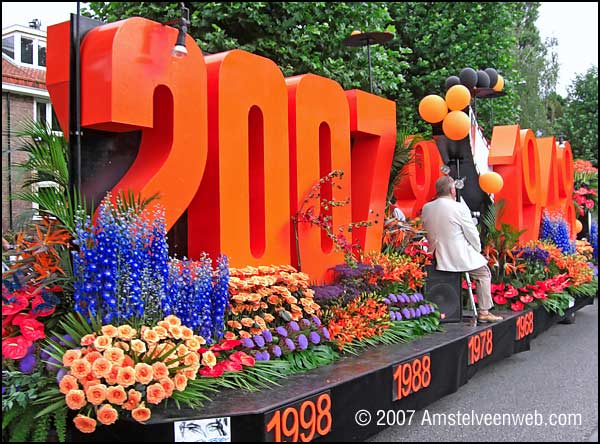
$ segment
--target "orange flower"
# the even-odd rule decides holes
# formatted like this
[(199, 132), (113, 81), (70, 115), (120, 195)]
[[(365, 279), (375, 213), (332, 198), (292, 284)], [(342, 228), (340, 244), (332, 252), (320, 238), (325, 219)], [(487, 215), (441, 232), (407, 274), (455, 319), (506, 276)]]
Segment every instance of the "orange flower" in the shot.
[(193, 338), (194, 334), (193, 335), (193, 330), (187, 327), (183, 326), (181, 328), (182, 335), (182, 339), (187, 340), (189, 340)]
[(200, 359), (198, 354), (196, 353), (191, 353), (186, 356), (185, 357), (183, 360), (184, 365), (192, 365), (199, 364)]
[(125, 355), (122, 365), (124, 367), (132, 367), (134, 366), (134, 362), (132, 358), (128, 355)]
[(140, 383), (145, 385), (151, 382), (154, 376), (153, 369), (149, 364), (143, 363), (139, 363), (135, 365), (135, 380)]
[(217, 364), (217, 360), (216, 357), (212, 351), (207, 351), (202, 354), (202, 365), (208, 366), (208, 367), (212, 368)]
[(155, 380), (159, 380), (169, 375), (169, 371), (166, 365), (162, 362), (157, 362), (153, 364), (152, 365), (154, 378)]
[(117, 383), (125, 387), (135, 384), (136, 378), (136, 374), (134, 369), (130, 367), (123, 367), (119, 369), (117, 377)]
[(99, 384), (102, 382), (97, 378), (96, 379), (92, 373), (89, 374), (89, 375), (82, 379), (80, 381), (84, 390), (87, 390), (88, 387)]
[(137, 421), (141, 423), (142, 423), (150, 419), (151, 415), (151, 413), (150, 409), (146, 408), (143, 402), (139, 407), (135, 408), (132, 412), (132, 417)]
[(78, 410), (84, 407), (87, 403), (84, 391), (82, 390), (70, 390), (66, 395), (65, 401), (68, 407), (73, 410)]
[(74, 361), (79, 359), (83, 356), (81, 350), (77, 349), (75, 350), (68, 350), (64, 353), (62, 361), (63, 361), (63, 365), (66, 367), (70, 367), (72, 366)]
[(102, 378), (107, 376), (110, 372), (112, 367), (112, 363), (108, 359), (104, 358), (97, 358), (92, 365), (92, 373), (95, 378)]
[(182, 374), (189, 380), (195, 380), (199, 369), (200, 368), (195, 366), (193, 367), (187, 368), (182, 371)]
[(130, 341), (136, 335), (137, 331), (130, 326), (128, 325), (122, 325), (118, 327), (118, 337), (123, 340), (128, 341)]
[(142, 333), (142, 336), (143, 340), (149, 343), (157, 343), (160, 339), (158, 335), (154, 330), (148, 329)]
[(183, 335), (182, 332), (182, 331), (180, 326), (172, 326), (169, 328), (169, 332), (172, 338), (177, 339), (181, 339)]
[(266, 322), (269, 323), (273, 322), (275, 318), (274, 317), (272, 314), (268, 313), (266, 313), (263, 317)]
[(87, 400), (92, 404), (97, 406), (101, 404), (105, 400), (107, 396), (107, 389), (106, 385), (102, 384), (95, 384), (87, 387), (85, 392)]
[(175, 388), (175, 384), (174, 383), (171, 379), (167, 377), (160, 380), (159, 383), (163, 388), (165, 392), (165, 398), (171, 397)]
[(77, 359), (72, 362), (71, 369), (71, 374), (79, 379), (85, 378), (91, 371), (91, 364), (87, 360), (83, 359)]
[(187, 379), (184, 375), (179, 373), (175, 375), (174, 380), (175, 389), (179, 391), (184, 391), (187, 385)]
[(89, 346), (93, 344), (96, 338), (96, 334), (94, 333), (92, 334), (90, 334), (83, 336), (80, 342), (81, 345), (84, 346)]
[(94, 341), (94, 347), (99, 351), (103, 351), (110, 347), (112, 343), (112, 338), (108, 336), (104, 335), (97, 337)]
[(121, 367), (117, 365), (113, 365), (109, 373), (105, 378), (107, 383), (110, 384), (116, 384), (117, 379), (118, 375), (118, 372)]
[(163, 387), (160, 383), (156, 383), (147, 387), (146, 396), (147, 401), (152, 404), (159, 404), (162, 400), (166, 398), (166, 394)]
[(102, 357), (102, 355), (100, 352), (96, 351), (91, 351), (85, 355), (85, 359), (92, 364), (98, 359)]
[(254, 324), (254, 320), (246, 317), (241, 319), (241, 324), (245, 327), (252, 327)]
[(240, 338), (242, 339), (247, 338), (251, 338), (252, 336), (251, 334), (243, 330), (240, 330), (239, 333)]
[(227, 323), (230, 328), (238, 329), (238, 330), (243, 328), (242, 324), (240, 322), (233, 320), (229, 320)]
[(123, 362), (125, 357), (124, 352), (122, 349), (114, 347), (109, 347), (111, 348), (106, 349), (103, 354), (104, 358), (105, 358), (113, 364), (119, 365), (123, 365)]
[(162, 326), (158, 326), (158, 325), (153, 328), (153, 330), (156, 332), (160, 339), (166, 339), (168, 336), (168, 331), (170, 327), (166, 328)]
[(142, 397), (142, 395), (139, 391), (132, 389), (131, 388), (128, 392), (129, 397), (128, 397), (127, 401), (123, 404), (123, 408), (127, 410), (131, 411), (138, 407)]
[(122, 385), (108, 387), (107, 392), (107, 400), (112, 404), (121, 405), (127, 400), (127, 395)]
[(62, 379), (59, 384), (60, 392), (66, 395), (69, 391), (78, 389), (78, 383), (77, 379), (73, 376), (69, 375), (65, 375)]
[(131, 348), (135, 353), (140, 354), (147, 352), (146, 343), (138, 339), (133, 339), (131, 342)]
[(237, 339), (237, 337), (234, 332), (228, 331), (226, 333), (225, 331), (224, 338), (227, 340), (233, 340)]
[(73, 421), (77, 429), (83, 433), (93, 433), (95, 430), (97, 422), (93, 419), (83, 415), (79, 414)]
[(190, 350), (196, 351), (197, 350), (200, 348), (201, 344), (192, 336), (192, 338), (186, 340), (185, 342), (185, 346)]
[(110, 425), (116, 422), (118, 418), (118, 414), (116, 410), (109, 404), (105, 404), (97, 410), (97, 417), (99, 422), (105, 425)]
[(279, 296), (273, 295), (272, 295), (267, 298), (268, 303), (274, 305), (278, 305), (280, 301), (280, 300)]
[(181, 320), (177, 317), (174, 315), (168, 315), (164, 320), (171, 326), (181, 326)]
[(116, 327), (112, 325), (108, 324), (101, 327), (101, 330), (102, 334), (111, 338), (114, 338), (118, 335), (118, 331)]

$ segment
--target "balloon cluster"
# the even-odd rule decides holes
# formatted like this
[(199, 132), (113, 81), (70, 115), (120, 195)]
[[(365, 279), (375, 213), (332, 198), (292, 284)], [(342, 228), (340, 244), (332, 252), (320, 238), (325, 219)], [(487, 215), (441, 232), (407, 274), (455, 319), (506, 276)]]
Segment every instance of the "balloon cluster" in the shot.
[(471, 123), (469, 117), (463, 110), (470, 105), (472, 93), (475, 88), (490, 88), (499, 93), (505, 84), (501, 75), (493, 68), (476, 71), (471, 68), (463, 68), (458, 76), (451, 76), (446, 79), (445, 85), (447, 90), (444, 98), (437, 95), (429, 95), (423, 98), (419, 104), (419, 114), (426, 122), (434, 124), (442, 122), (442, 128), (445, 135), (452, 140), (460, 140), (466, 137), (469, 133)]

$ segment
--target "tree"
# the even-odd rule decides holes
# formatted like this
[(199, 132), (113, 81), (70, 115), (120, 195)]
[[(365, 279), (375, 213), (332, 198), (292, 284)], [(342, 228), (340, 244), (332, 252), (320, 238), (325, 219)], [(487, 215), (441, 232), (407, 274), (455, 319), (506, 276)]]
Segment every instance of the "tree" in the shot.
[(568, 89), (568, 94), (563, 116), (560, 120), (559, 130), (565, 135), (572, 148), (574, 157), (591, 161), (594, 166), (598, 167), (598, 67), (594, 65), (589, 68), (585, 74), (578, 74)]

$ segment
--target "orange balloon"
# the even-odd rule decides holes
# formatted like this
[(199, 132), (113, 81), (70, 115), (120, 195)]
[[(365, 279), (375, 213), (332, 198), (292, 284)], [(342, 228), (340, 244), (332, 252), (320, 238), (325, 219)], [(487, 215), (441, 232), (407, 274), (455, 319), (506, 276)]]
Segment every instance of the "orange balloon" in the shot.
[(352, 31), (351, 35), (353, 36), (356, 35), (361, 34), (361, 31), (357, 30), (353, 30), (355, 31)]
[(428, 95), (422, 99), (419, 105), (419, 114), (426, 122), (431, 123), (437, 123), (441, 122), (445, 118), (448, 113), (447, 105), (443, 98), (437, 95)]
[(444, 134), (451, 140), (460, 140), (464, 138), (469, 134), (471, 122), (469, 116), (465, 113), (461, 111), (451, 111), (443, 120), (443, 124), (442, 126)]
[(485, 192), (489, 194), (498, 193), (503, 187), (503, 179), (501, 175), (495, 172), (489, 172), (479, 176), (479, 184), (481, 189)]
[(583, 225), (581, 221), (577, 219), (576, 218), (575, 225), (575, 231), (577, 234), (581, 232), (583, 228)]
[(504, 81), (503, 77), (499, 74), (498, 75), (498, 79), (496, 83), (493, 88), (494, 91), (498, 92), (502, 91), (504, 85)]
[(469, 89), (462, 85), (453, 85), (446, 93), (445, 100), (449, 109), (452, 111), (458, 110), (462, 110), (467, 107), (470, 103), (471, 99), (471, 95)]

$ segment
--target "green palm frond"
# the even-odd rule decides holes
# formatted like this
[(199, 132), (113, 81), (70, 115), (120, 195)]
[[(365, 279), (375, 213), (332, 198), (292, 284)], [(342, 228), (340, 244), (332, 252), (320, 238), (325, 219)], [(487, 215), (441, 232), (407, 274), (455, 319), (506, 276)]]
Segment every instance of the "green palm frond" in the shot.
[(400, 129), (397, 134), (397, 142), (393, 156), (388, 185), (388, 189), (386, 202), (389, 202), (393, 194), (393, 190), (405, 173), (405, 166), (413, 160), (413, 153), (414, 145), (424, 138), (420, 135), (412, 136), (407, 129)]

